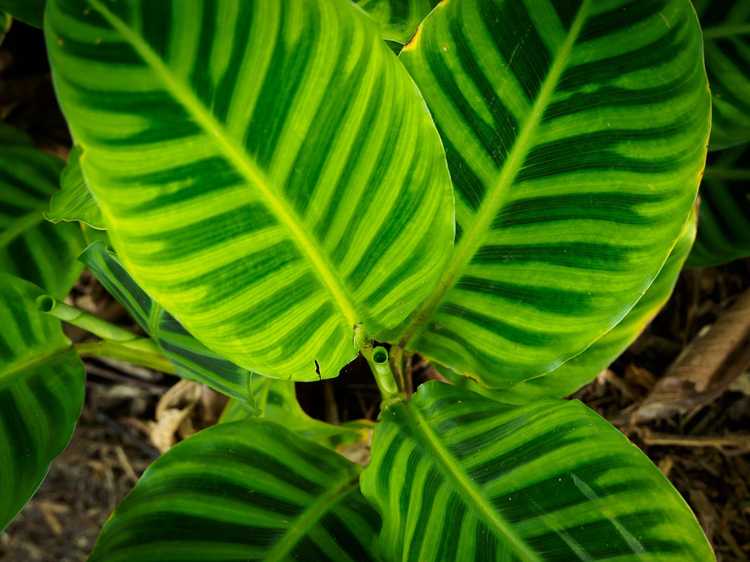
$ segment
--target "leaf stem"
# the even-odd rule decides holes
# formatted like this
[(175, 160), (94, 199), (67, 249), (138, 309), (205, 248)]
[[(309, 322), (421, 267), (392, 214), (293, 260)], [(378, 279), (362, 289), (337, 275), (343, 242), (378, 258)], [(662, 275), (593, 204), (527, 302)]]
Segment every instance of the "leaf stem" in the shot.
[(48, 295), (44, 295), (37, 298), (36, 302), (39, 310), (55, 317), (69, 324), (76, 326), (93, 334), (105, 340), (124, 342), (135, 340), (140, 338), (136, 334), (130, 331), (112, 324), (102, 319), (87, 312), (59, 301)]
[(394, 359), (399, 360), (399, 355), (391, 357), (387, 349), (382, 346), (374, 346), (373, 340), (365, 336), (362, 331), (362, 325), (355, 326), (355, 343), (359, 349), (363, 357), (367, 360), (376, 382), (382, 398), (381, 410), (386, 405), (405, 397), (402, 386), (400, 387), (394, 374)]
[(41, 295), (36, 301), (38, 309), (67, 323), (76, 326), (101, 338), (101, 341), (77, 343), (74, 347), (81, 357), (104, 357), (126, 361), (133, 364), (172, 374), (176, 373), (175, 367), (163, 354), (161, 350), (155, 342), (149, 338), (141, 337), (130, 331), (110, 323), (87, 312), (59, 301), (48, 295)]
[(101, 357), (119, 360), (169, 374), (177, 374), (174, 365), (166, 358), (162, 354), (160, 350), (153, 341), (147, 338), (142, 338), (124, 342), (104, 340), (74, 344), (74, 348), (81, 357)]

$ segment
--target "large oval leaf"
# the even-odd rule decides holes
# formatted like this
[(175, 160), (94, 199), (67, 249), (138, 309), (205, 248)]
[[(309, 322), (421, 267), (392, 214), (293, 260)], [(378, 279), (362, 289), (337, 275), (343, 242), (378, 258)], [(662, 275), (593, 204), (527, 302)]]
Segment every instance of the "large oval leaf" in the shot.
[(313, 561), (358, 562), (376, 559), (372, 553), (380, 523), (377, 515), (358, 491), (358, 468), (335, 453), (296, 436), (279, 425), (258, 420), (223, 424), (204, 431), (172, 448), (146, 471), (134, 490), (120, 505), (104, 528), (90, 561), (123, 562), (186, 562)]
[(0, 532), (4, 528), (36, 490), (46, 474), (50, 463), (66, 446), (71, 437), (83, 404), (85, 375), (82, 363), (64, 335), (59, 321), (36, 310), (35, 300), (43, 292), (27, 282), (6, 274), (0, 274), (0, 317), (2, 324), (0, 331)]
[(50, 199), (58, 190), (59, 176), (63, 166), (61, 161), (34, 148), (24, 133), (0, 123), (0, 271), (13, 274), (28, 280), (44, 288), (58, 299), (64, 297), (76, 281), (83, 266), (75, 259), (83, 248), (83, 239), (78, 225), (68, 224), (54, 225), (45, 221), (44, 214)]
[(715, 559), (699, 525), (682, 498), (649, 459), (613, 427), (579, 402), (544, 400), (522, 407), (509, 406), (433, 381), (421, 387), (411, 401), (394, 404), (385, 413), (375, 433), (372, 462), (362, 475), (362, 492), (377, 505), (384, 519), (381, 544), (388, 561), (511, 560), (530, 562), (614, 561), (705, 562)]
[(696, 234), (696, 217), (694, 213), (685, 225), (682, 234), (656, 279), (645, 294), (621, 322), (586, 350), (557, 369), (549, 373), (518, 384), (503, 392), (503, 397), (515, 403), (524, 403), (539, 397), (550, 397), (561, 398), (569, 395), (588, 383), (615, 360), (639, 335), (668, 301), (693, 244)]
[(138, 282), (206, 345), (242, 366), (272, 376), (313, 380), (333, 376), (354, 356), (353, 327), (359, 323), (373, 337), (402, 322), (434, 284), (452, 240), (454, 226), (449, 176), (438, 134), (412, 81), (378, 34), (375, 23), (347, 0), (311, 0), (306, 2), (218, 0), (105, 3), (101, 0), (55, 0), (48, 4), (46, 33), (57, 92), (75, 138), (85, 151), (81, 161), (84, 176), (102, 210), (118, 255)]
[(81, 261), (86, 264), (105, 289), (122, 305), (145, 332), (155, 340), (165, 355), (175, 365), (178, 375), (205, 384), (217, 391), (246, 403), (252, 400), (250, 387), (253, 374), (212, 352), (185, 330), (173, 316), (149, 296), (132, 278), (113, 253), (109, 251), (103, 242), (98, 241), (91, 244), (80, 256)]
[(696, 243), (688, 263), (693, 266), (711, 266), (750, 256), (750, 145), (710, 154), (709, 163), (706, 169), (700, 191), (700, 209), (698, 233)]
[(703, 28), (706, 64), (712, 92), (712, 124), (710, 149), (721, 149), (750, 141), (750, 0), (693, 0)]
[(417, 35), (399, 54), (426, 98), (442, 137), (456, 191), (457, 244), (439, 284), (401, 336), (402, 345), (495, 386), (504, 386), (548, 372), (583, 350), (620, 321), (651, 284), (674, 245), (693, 204), (706, 153), (710, 105), (698, 24), (689, 0), (574, 1), (458, 0), (439, 4), (423, 22)]

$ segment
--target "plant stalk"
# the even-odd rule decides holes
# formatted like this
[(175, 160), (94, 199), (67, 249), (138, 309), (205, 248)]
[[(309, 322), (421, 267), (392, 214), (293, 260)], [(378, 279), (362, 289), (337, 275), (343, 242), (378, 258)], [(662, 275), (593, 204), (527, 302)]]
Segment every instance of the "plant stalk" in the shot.
[(69, 324), (76, 326), (101, 338), (101, 341), (77, 343), (74, 347), (81, 357), (101, 357), (120, 360), (166, 373), (175, 374), (176, 370), (173, 364), (165, 357), (156, 343), (151, 338), (143, 338), (130, 331), (112, 324), (87, 312), (61, 302), (48, 295), (44, 295), (37, 298), (37, 305), (40, 311), (47, 313)]

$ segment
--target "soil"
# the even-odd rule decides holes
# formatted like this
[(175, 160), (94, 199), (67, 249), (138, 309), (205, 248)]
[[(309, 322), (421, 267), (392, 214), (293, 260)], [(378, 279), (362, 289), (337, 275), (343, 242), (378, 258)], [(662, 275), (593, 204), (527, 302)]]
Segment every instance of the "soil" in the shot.
[[(750, 259), (719, 268), (683, 271), (671, 300), (642, 335), (609, 369), (575, 395), (614, 423), (651, 457), (693, 507), (721, 562), (747, 561), (750, 556), (750, 452), (747, 429), (750, 425), (750, 372), (742, 372), (730, 386), (688, 411), (641, 425), (634, 424), (631, 415), (684, 350), (750, 287)], [(79, 562), (85, 560), (104, 521), (151, 461), (159, 455), (155, 435), (164, 426), (156, 422), (158, 404), (179, 380), (173, 377), (114, 363), (88, 360), (87, 401), (78, 428), (68, 449), (54, 462), (39, 492), (0, 538), (0, 562)], [(16, 22), (0, 51), (0, 117), (30, 132), (40, 147), (64, 155), (70, 140), (52, 93), (41, 33)], [(297, 385), (300, 401), (310, 414), (333, 423), (366, 417), (373, 420), (378, 410), (378, 392), (363, 360), (348, 366), (339, 378), (329, 382)], [(90, 276), (84, 274), (73, 295), (75, 304), (135, 330), (125, 313)], [(214, 422), (223, 402), (204, 390), (199, 404), (179, 426), (167, 428), (178, 439)], [(71, 337), (79, 339), (84, 334), (72, 331)]]

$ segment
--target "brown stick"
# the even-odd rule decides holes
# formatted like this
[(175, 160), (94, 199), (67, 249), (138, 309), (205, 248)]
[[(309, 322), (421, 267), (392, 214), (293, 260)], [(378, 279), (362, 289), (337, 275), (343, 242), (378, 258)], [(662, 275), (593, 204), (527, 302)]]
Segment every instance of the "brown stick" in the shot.
[(685, 413), (707, 404), (723, 393), (733, 380), (750, 367), (750, 289), (744, 292), (731, 307), (724, 312), (713, 326), (704, 333), (698, 335), (675, 361), (664, 376), (656, 384), (649, 395), (632, 414), (631, 421), (636, 424), (666, 417), (676, 413)]

